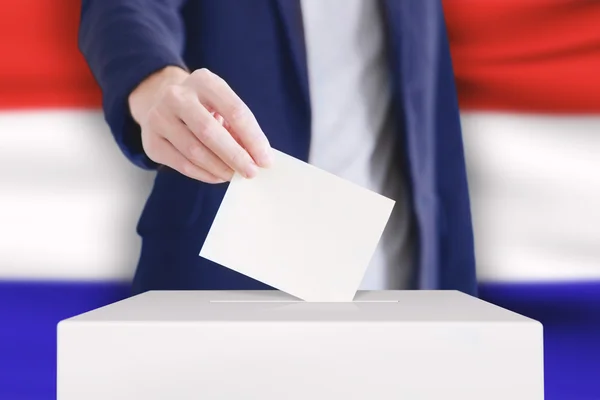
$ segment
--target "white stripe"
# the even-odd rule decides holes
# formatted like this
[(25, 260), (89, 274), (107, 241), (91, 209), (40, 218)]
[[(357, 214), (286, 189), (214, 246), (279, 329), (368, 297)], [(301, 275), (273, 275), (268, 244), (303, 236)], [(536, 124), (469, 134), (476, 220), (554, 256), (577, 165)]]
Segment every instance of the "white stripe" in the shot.
[(121, 154), (99, 111), (61, 110), (60, 111), (28, 112), (4, 111), (0, 115), (0, 278), (53, 279), (130, 279), (139, 256), (140, 241), (135, 232), (136, 223), (151, 186), (153, 174), (135, 167)]
[[(130, 279), (139, 255), (139, 239), (135, 233), (135, 224), (150, 189), (153, 174), (134, 167), (121, 155), (99, 111), (60, 111), (40, 112), (0, 112), (0, 278), (51, 279)], [(478, 269), (480, 280), (562, 280), (600, 279), (600, 117), (549, 117), (525, 115), (467, 113), (462, 116), (475, 226)]]
[(462, 118), (472, 203), (479, 279), (483, 281), (547, 281), (600, 279), (600, 116), (554, 116), (478, 113), (464, 113)]

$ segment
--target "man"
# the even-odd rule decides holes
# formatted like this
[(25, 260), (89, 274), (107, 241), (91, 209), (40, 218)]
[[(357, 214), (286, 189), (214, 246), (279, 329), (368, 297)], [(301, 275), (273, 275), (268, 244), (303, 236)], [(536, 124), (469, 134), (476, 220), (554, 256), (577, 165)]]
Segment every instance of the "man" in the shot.
[(124, 153), (141, 168), (158, 168), (155, 185), (137, 227), (143, 239), (141, 256), (133, 284), (135, 293), (160, 289), (266, 289), (262, 284), (197, 256), (234, 171), (250, 180), (270, 165), (272, 147), (393, 198), (398, 203), (362, 284), (363, 289), (456, 289), (474, 295), (476, 284), (469, 202), (457, 105), (441, 5), (435, 0), (386, 1), (344, 0), (199, 0), (195, 1), (83, 0), (79, 45), (102, 89), (106, 119)]

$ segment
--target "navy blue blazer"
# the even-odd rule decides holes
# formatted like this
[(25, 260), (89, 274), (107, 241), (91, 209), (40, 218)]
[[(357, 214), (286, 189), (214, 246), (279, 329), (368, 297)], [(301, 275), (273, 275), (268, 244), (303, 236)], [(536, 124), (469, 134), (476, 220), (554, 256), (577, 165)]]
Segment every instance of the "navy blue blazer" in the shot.
[[(311, 114), (300, 0), (155, 0), (82, 0), (79, 46), (102, 90), (105, 117), (120, 148), (131, 161), (143, 168), (158, 168), (142, 151), (139, 128), (128, 113), (127, 97), (134, 87), (151, 73), (168, 65), (176, 65), (192, 70), (205, 67), (224, 78), (253, 111), (273, 147), (302, 160), (308, 160)], [(413, 285), (417, 289), (456, 289), (476, 296), (476, 282), (473, 237), (461, 131), (453, 74), (441, 4), (439, 0), (383, 0), (393, 84), (393, 91), (401, 145), (398, 153), (409, 183), (418, 241), (418, 266)], [(189, 179), (166, 167), (159, 167), (154, 186), (138, 224), (138, 232), (143, 240), (141, 255), (133, 283), (134, 293), (150, 290), (215, 289), (265, 289), (263, 284), (201, 258), (198, 254), (228, 185), (211, 185)]]

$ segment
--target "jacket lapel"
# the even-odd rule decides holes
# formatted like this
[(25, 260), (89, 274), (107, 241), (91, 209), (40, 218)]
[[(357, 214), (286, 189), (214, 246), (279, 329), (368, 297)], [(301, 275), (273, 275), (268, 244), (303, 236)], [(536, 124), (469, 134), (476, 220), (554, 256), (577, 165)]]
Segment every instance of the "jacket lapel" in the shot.
[[(434, 144), (433, 140), (435, 127), (435, 98), (437, 79), (439, 24), (439, 11), (436, 6), (437, 0), (384, 0), (383, 2), (389, 36), (391, 64), (396, 96), (403, 110), (403, 122), (411, 165), (418, 178), (431, 178), (434, 166)], [(433, 192), (433, 185), (422, 190)], [(431, 179), (427, 179), (430, 185), (434, 183)]]
[(274, 0), (282, 22), (287, 40), (289, 44), (289, 49), (291, 58), (294, 65), (295, 74), (306, 106), (310, 109), (310, 96), (308, 76), (306, 51), (305, 44), (301, 5), (299, 0)]
[(412, 185), (413, 202), (419, 227), (420, 257), (420, 269), (416, 277), (418, 287), (426, 289), (436, 288), (439, 282), (438, 235), (438, 220), (436, 158), (436, 148), (437, 132), (440, 128), (437, 107), (438, 98), (437, 87), (439, 79), (439, 60), (441, 7), (439, 0), (383, 0), (384, 12), (387, 26), (390, 58), (394, 89), (406, 159), (409, 166)]

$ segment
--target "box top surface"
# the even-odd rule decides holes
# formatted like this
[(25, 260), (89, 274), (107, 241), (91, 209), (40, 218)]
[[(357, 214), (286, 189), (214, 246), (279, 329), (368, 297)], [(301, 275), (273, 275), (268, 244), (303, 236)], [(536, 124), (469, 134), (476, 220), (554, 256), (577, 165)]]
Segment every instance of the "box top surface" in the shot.
[(90, 322), (106, 323), (117, 322), (259, 322), (460, 322), (533, 322), (533, 320), (457, 291), (359, 291), (353, 302), (339, 303), (323, 303), (305, 302), (278, 291), (150, 291), (66, 320), (67, 323)]

